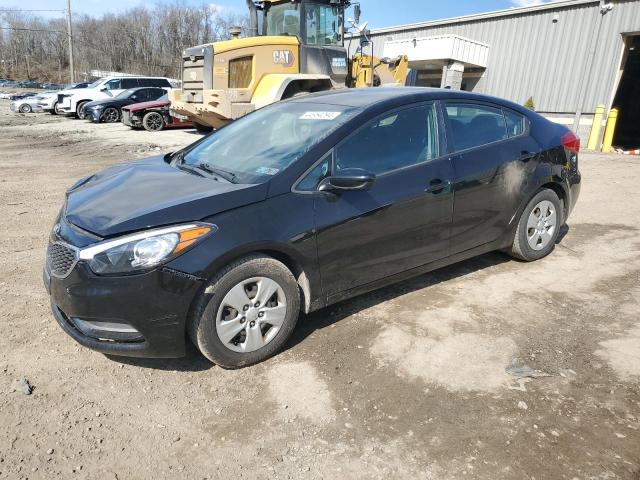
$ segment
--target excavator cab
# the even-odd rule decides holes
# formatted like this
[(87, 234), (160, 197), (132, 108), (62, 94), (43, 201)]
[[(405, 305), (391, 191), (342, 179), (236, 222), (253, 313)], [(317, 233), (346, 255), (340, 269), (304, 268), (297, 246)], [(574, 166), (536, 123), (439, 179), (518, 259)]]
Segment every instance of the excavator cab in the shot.
[(344, 45), (344, 17), (345, 9), (349, 7), (351, 1), (341, 0), (278, 0), (261, 2), (256, 7), (257, 11), (262, 13), (262, 22), (260, 34), (266, 36), (292, 36), (298, 38), (300, 43), (299, 53), (300, 73), (308, 74), (327, 75), (335, 86), (344, 85), (348, 72), (348, 55)]
[[(403, 84), (406, 73), (406, 57), (393, 68), (393, 75), (383, 76), (381, 70), (391, 70), (378, 59), (359, 54), (350, 60), (345, 44), (345, 11), (351, 4), (351, 0), (266, 0), (258, 2), (247, 0), (250, 16), (249, 36), (239, 39), (239, 29), (234, 29), (230, 40), (186, 48), (182, 55), (182, 88), (170, 91), (171, 111), (177, 118), (192, 120), (200, 132), (217, 128), (254, 110), (284, 99), (315, 92), (348, 87), (364, 87), (377, 84)], [(359, 5), (354, 3), (356, 20), (359, 15)], [(370, 81), (374, 76), (372, 72), (376, 72), (379, 82)]]

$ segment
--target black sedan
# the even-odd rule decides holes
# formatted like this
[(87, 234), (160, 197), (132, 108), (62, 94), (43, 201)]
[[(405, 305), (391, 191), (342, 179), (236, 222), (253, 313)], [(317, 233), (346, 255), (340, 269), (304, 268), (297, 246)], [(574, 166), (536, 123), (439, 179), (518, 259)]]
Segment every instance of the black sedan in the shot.
[(93, 122), (99, 122), (114, 123), (120, 120), (122, 107), (133, 104), (155, 100), (167, 94), (166, 89), (150, 87), (141, 87), (125, 90), (113, 98), (89, 102), (84, 105), (85, 118)]
[(272, 105), (248, 115), (177, 152), (117, 166), (78, 181), (70, 190), (51, 234), (44, 274), (54, 315), (61, 328), (82, 345), (105, 353), (135, 356), (173, 357), (185, 353), (185, 333), (206, 357), (225, 368), (237, 368), (258, 362), (277, 352), (291, 335), (299, 316), (367, 291), (493, 250), (502, 250), (523, 261), (534, 261), (551, 253), (578, 198), (581, 178), (578, 168), (579, 139), (569, 130), (509, 101), (462, 92), (414, 88), (372, 88), (311, 95)]

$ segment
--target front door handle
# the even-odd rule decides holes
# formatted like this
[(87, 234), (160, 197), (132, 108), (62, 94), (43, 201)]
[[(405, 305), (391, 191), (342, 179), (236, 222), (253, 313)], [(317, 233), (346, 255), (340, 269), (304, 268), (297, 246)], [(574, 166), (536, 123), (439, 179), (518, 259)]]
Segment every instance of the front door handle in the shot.
[(435, 195), (442, 193), (446, 190), (448, 191), (451, 185), (451, 181), (443, 181), (439, 179), (435, 179), (430, 182), (429, 186), (425, 190), (426, 193), (431, 193)]

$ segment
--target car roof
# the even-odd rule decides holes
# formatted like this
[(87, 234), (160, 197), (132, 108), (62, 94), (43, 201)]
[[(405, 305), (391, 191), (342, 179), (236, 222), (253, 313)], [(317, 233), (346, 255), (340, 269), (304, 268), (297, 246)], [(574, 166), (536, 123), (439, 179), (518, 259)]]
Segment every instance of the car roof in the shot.
[(144, 76), (146, 75), (116, 75), (112, 76), (102, 77), (102, 80), (121, 79), (133, 78), (137, 79), (141, 78), (148, 79), (159, 79), (168, 80), (168, 78), (166, 77)]
[(291, 101), (298, 103), (318, 103), (363, 108), (378, 106), (385, 103), (394, 104), (444, 99), (451, 100), (467, 100), (493, 103), (523, 112), (524, 107), (504, 99), (470, 92), (448, 89), (421, 87), (397, 87), (347, 88), (315, 93), (302, 97), (298, 97)]

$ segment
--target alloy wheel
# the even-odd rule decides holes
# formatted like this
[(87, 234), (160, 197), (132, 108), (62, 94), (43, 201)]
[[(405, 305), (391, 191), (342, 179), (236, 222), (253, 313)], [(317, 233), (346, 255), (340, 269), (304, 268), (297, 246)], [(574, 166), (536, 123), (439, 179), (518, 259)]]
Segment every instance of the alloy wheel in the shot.
[(27, 104), (24, 104), (20, 106), (19, 111), (22, 113), (30, 113), (32, 109), (31, 110), (31, 106)]
[(547, 247), (554, 237), (555, 230), (557, 227), (557, 215), (555, 207), (553, 203), (547, 200), (544, 200), (535, 205), (530, 214), (527, 223), (527, 240), (529, 245), (532, 249), (537, 251), (542, 250)]
[(285, 321), (287, 308), (284, 290), (278, 282), (266, 277), (254, 277), (236, 284), (224, 297), (218, 308), (216, 319), (216, 332), (221, 342), (229, 349), (236, 352), (247, 353), (255, 351), (265, 346), (274, 339)]
[(117, 109), (115, 108), (110, 107), (105, 110), (103, 114), (103, 120), (107, 123), (113, 123), (117, 122), (119, 118), (119, 114)]
[(164, 126), (164, 121), (162, 117), (159, 113), (153, 112), (146, 115), (144, 119), (144, 125), (147, 130), (152, 131), (157, 131), (161, 130)]

